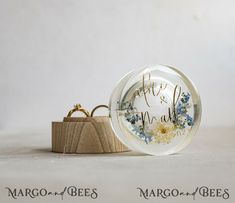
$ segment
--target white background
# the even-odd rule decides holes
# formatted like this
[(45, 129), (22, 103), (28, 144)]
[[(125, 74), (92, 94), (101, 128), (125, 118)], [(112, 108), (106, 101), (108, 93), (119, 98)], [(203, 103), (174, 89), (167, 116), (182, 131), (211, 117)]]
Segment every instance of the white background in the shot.
[(222, 0), (169, 0), (121, 0), (117, 1), (111, 0), (21, 0), (0, 0), (0, 129), (50, 127), (50, 121), (55, 120), (60, 120), (75, 103), (80, 103), (85, 107), (90, 109), (99, 104), (107, 104), (113, 88), (118, 80), (127, 72), (135, 68), (140, 68), (145, 65), (161, 63), (179, 67), (196, 85), (201, 95), (203, 108), (202, 126), (234, 126), (235, 82), (235, 1)]

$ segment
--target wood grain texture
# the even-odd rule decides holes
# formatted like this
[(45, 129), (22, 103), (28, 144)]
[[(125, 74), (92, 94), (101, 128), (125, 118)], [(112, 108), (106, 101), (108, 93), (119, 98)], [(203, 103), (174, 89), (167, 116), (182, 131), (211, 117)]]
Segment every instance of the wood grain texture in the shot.
[(112, 129), (110, 124), (109, 117), (101, 116), (95, 117), (65, 117), (63, 122), (52, 122), (52, 152), (69, 153), (109, 153), (129, 151), (129, 149), (121, 143), (115, 135)]

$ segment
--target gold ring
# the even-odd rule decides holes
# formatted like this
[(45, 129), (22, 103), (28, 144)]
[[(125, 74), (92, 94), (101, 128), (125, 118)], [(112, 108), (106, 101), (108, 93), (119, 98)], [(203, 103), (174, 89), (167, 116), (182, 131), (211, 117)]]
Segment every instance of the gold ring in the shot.
[(90, 115), (89, 111), (85, 110), (87, 109), (82, 108), (81, 104), (76, 104), (75, 106), (74, 104), (74, 109), (70, 110), (67, 116), (67, 117), (71, 117), (71, 116), (74, 112), (79, 111), (83, 113), (88, 117), (90, 117)]
[(95, 107), (91, 112), (91, 117), (93, 117), (95, 111), (99, 108), (108, 108), (106, 109), (110, 108), (106, 105), (99, 105)]

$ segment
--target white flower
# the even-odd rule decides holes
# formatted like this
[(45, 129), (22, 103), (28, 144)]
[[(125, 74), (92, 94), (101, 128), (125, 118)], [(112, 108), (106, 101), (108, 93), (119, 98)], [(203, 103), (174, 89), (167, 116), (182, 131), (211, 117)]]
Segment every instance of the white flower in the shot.
[(175, 130), (175, 125), (173, 123), (169, 122), (156, 122), (156, 124), (155, 124), (150, 132), (150, 134), (154, 137), (156, 142), (158, 143), (162, 143), (167, 144), (171, 142), (171, 141), (175, 136), (176, 135)]

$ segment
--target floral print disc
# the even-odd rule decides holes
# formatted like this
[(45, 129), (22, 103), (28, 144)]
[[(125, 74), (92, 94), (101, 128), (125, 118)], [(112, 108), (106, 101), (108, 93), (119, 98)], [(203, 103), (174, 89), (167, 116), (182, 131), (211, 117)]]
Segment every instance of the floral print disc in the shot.
[(139, 71), (132, 71), (122, 78), (118, 83), (111, 96), (109, 107), (112, 126), (118, 138), (132, 150), (154, 155), (162, 155), (176, 153), (185, 147), (190, 141), (193, 136), (196, 132), (200, 123), (201, 111), (201, 104), (199, 95), (193, 83), (182, 73), (176, 69), (168, 66), (160, 65), (147, 67)]

